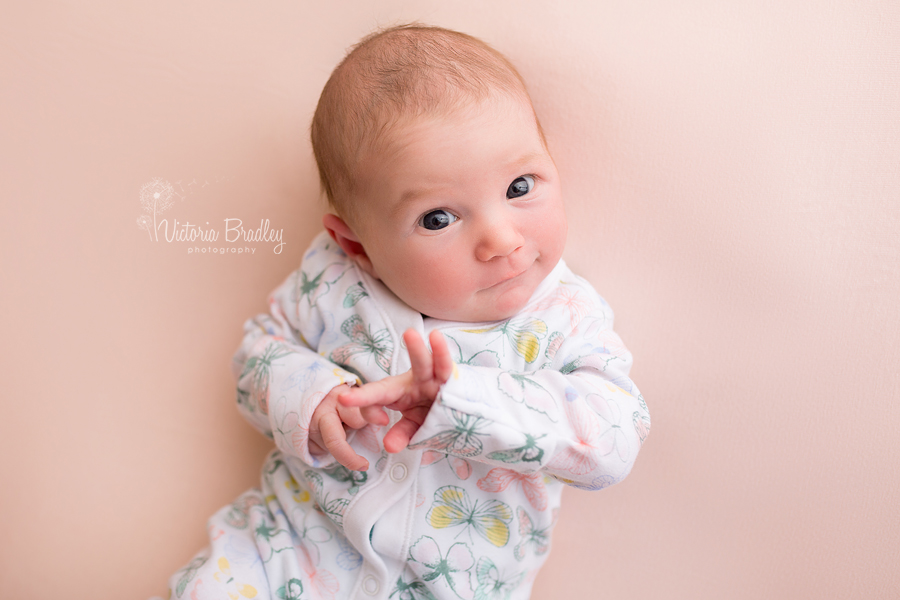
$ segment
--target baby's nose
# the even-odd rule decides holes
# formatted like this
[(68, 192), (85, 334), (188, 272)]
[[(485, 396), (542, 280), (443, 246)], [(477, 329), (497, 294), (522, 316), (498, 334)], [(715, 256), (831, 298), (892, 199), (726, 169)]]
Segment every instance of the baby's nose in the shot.
[(486, 227), (476, 248), (476, 258), (484, 262), (486, 262), (498, 257), (505, 257), (510, 255), (523, 245), (524, 239), (517, 229), (510, 225), (499, 225)]

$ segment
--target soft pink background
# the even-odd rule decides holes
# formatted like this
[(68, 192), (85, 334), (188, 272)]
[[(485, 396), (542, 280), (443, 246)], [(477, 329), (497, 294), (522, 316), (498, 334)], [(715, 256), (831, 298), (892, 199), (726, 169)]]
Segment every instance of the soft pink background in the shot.
[[(323, 212), (307, 137), (308, 123), (321, 86), (348, 46), (376, 26), (417, 19), (477, 34), (509, 55), (528, 81), (562, 175), (571, 225), (567, 258), (616, 308), (618, 330), (637, 358), (633, 372), (653, 414), (653, 430), (630, 478), (603, 493), (567, 492), (552, 555), (536, 586), (535, 599), (899, 598), (900, 583), (900, 447), (897, 443), (900, 315), (900, 6), (896, 1), (581, 1), (505, 0), (495, 2), (247, 0), (168, 2), (7, 3), (0, 25), (0, 211), (2, 371), (0, 577), (3, 598), (143, 598), (163, 591), (165, 579), (204, 545), (206, 517), (256, 482), (269, 443), (240, 420), (228, 366), (245, 318), (265, 308), (264, 298), (296, 265)], [(262, 218), (283, 231), (287, 244), (281, 256), (259, 243), (255, 255), (188, 255), (186, 243), (153, 242), (137, 226), (140, 187), (156, 176), (171, 182), (183, 197), (163, 216), (222, 229), (224, 218), (235, 217), (254, 228)]]

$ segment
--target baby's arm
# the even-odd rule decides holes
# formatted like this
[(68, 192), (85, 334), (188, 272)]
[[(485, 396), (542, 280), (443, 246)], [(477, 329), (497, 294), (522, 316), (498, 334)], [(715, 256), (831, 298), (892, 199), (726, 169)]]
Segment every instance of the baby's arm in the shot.
[(411, 447), (426, 448), (526, 474), (539, 470), (568, 484), (587, 489), (599, 489), (623, 479), (630, 471), (650, 426), (646, 404), (628, 375), (632, 357), (612, 328), (612, 313), (598, 296), (593, 308), (568, 334), (559, 346), (546, 368), (524, 372), (511, 372), (496, 368), (462, 365), (443, 388), (431, 413), (411, 443)]
[(254, 427), (273, 440), (280, 450), (312, 466), (324, 466), (333, 460), (327, 452), (336, 452), (341, 458), (340, 462), (349, 468), (365, 465), (366, 461), (355, 453), (346, 442), (345, 424), (350, 430), (366, 425), (357, 409), (337, 412), (336, 393), (357, 381), (356, 377), (315, 352), (324, 327), (312, 307), (300, 304), (306, 300), (297, 293), (299, 284), (305, 279), (299, 271), (272, 293), (269, 299), (270, 313), (260, 315), (247, 321), (243, 340), (233, 359), (233, 369), (237, 382), (237, 400), (240, 412)]
[[(612, 313), (601, 300), (599, 305), (579, 323), (560, 346), (548, 368), (521, 373), (495, 368), (451, 364), (442, 375), (449, 376), (435, 399), (411, 405), (420, 411), (411, 418), (412, 425), (396, 435), (389, 451), (399, 451), (411, 441), (410, 447), (427, 449), (524, 473), (540, 470), (569, 484), (588, 489), (598, 489), (619, 481), (627, 475), (649, 430), (650, 421), (645, 402), (628, 376), (632, 358), (612, 329)], [(384, 392), (372, 383), (339, 397), (341, 402), (354, 405), (373, 404), (387, 405), (404, 387), (398, 378), (391, 378), (390, 392)], [(432, 341), (437, 362), (438, 347), (447, 348)]]

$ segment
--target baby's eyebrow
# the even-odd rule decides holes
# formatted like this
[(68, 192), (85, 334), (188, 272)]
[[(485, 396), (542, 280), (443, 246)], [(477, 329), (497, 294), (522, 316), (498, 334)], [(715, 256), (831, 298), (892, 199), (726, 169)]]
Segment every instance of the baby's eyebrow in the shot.
[(524, 168), (525, 166), (535, 162), (541, 162), (546, 161), (549, 157), (545, 152), (531, 152), (513, 159), (508, 163), (507, 168), (511, 169), (516, 168)]
[(425, 187), (419, 187), (408, 189), (401, 194), (398, 201), (393, 208), (391, 212), (395, 215), (401, 211), (405, 206), (421, 198), (439, 194), (444, 186), (427, 186)]

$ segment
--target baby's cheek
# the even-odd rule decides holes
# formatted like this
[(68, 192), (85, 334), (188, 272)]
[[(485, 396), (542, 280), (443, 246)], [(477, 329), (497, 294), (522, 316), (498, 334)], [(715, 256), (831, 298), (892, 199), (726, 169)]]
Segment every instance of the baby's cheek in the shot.
[(465, 274), (461, 268), (449, 258), (441, 264), (433, 264), (427, 265), (420, 275), (420, 283), (419, 290), (420, 296), (424, 302), (431, 306), (444, 307), (455, 307), (460, 301), (460, 295), (465, 292)]

